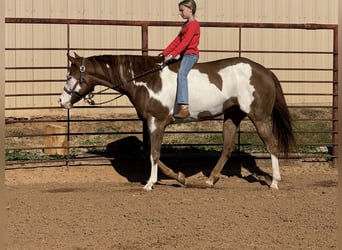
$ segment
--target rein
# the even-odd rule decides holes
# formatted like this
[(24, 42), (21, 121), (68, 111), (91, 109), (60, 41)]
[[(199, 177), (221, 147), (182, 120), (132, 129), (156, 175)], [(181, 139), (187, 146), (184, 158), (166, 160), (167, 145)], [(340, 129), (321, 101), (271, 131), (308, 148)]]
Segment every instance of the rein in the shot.
[[(151, 69), (141, 73), (134, 77), (130, 79), (129, 79), (125, 82), (116, 85), (112, 87), (108, 87), (95, 93), (92, 91), (83, 97), (84, 101), (90, 105), (94, 106), (95, 105), (102, 105), (113, 101), (123, 96), (125, 94), (120, 94), (120, 95), (109, 100), (103, 102), (97, 103), (93, 100), (94, 96), (103, 93), (108, 90), (111, 89), (116, 90), (118, 86), (127, 84), (128, 83), (147, 75), (155, 72), (160, 71), (167, 65), (164, 61), (163, 63)], [(80, 81), (86, 82), (82, 77), (82, 73), (84, 73), (86, 68), (85, 69), (84, 62), (85, 58), (83, 58), (82, 64), (80, 67)]]

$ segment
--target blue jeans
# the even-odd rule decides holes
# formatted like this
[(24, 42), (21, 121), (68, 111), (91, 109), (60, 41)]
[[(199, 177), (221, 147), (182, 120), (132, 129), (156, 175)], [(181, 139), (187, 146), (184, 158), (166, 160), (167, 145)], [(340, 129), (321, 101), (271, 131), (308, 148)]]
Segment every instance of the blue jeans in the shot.
[(187, 77), (194, 64), (198, 61), (198, 56), (194, 54), (188, 54), (183, 56), (181, 62), (177, 78), (177, 90), (176, 103), (179, 104), (188, 104), (188, 81)]

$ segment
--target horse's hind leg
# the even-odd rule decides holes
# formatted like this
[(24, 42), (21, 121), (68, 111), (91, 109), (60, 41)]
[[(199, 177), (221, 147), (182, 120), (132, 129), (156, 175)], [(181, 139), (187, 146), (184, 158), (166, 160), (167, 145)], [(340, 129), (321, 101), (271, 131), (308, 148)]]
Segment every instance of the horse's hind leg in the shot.
[(185, 175), (181, 172), (176, 173), (171, 169), (165, 165), (162, 161), (159, 160), (158, 163), (159, 168), (160, 168), (165, 175), (171, 178), (176, 180), (180, 183), (184, 185), (186, 184), (186, 179)]
[(223, 126), (223, 147), (220, 158), (219, 159), (206, 182), (210, 187), (213, 187), (214, 185), (218, 180), (221, 172), (223, 168), (235, 147), (235, 137), (237, 129), (242, 119), (244, 118), (245, 114), (240, 111), (236, 111), (231, 113), (230, 114), (225, 116)]
[(276, 141), (274, 137), (271, 129), (269, 126), (267, 121), (253, 121), (259, 135), (262, 140), (267, 148), (267, 149), (271, 155), (272, 173), (272, 182), (270, 186), (270, 187), (274, 189), (278, 189), (278, 183), (281, 179), (279, 168), (278, 154), (278, 150)]

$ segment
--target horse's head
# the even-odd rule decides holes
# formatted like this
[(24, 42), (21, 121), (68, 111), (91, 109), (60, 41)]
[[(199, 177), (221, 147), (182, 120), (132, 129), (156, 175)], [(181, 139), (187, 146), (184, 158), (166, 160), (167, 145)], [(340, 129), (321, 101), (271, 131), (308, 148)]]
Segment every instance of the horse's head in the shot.
[(91, 92), (94, 88), (90, 75), (91, 69), (87, 69), (87, 58), (81, 57), (75, 53), (75, 57), (68, 55), (68, 58), (71, 63), (67, 77), (67, 81), (59, 100), (61, 107), (70, 109), (74, 104)]

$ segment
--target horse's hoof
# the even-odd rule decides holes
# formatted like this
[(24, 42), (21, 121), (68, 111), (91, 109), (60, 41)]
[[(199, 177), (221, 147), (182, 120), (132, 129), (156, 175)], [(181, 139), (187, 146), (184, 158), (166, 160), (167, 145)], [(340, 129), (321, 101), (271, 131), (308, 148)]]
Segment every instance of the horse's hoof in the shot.
[(270, 187), (271, 189), (278, 190), (279, 189), (278, 186), (278, 181), (273, 179), (271, 184)]
[(219, 180), (219, 177), (215, 177), (213, 178), (209, 178), (206, 182), (206, 184), (210, 187), (214, 187), (215, 183)]
[(147, 191), (151, 191), (153, 188), (153, 184), (151, 183), (147, 183), (144, 187), (143, 189)]
[(272, 184), (270, 186), (271, 189), (278, 190), (279, 189), (277, 184), (272, 182)]
[(211, 187), (211, 189), (214, 185), (213, 181), (208, 179), (206, 182), (206, 184), (209, 186), (207, 187)]
[(186, 179), (185, 175), (181, 172), (178, 172), (177, 177), (177, 181), (183, 185), (186, 185)]

